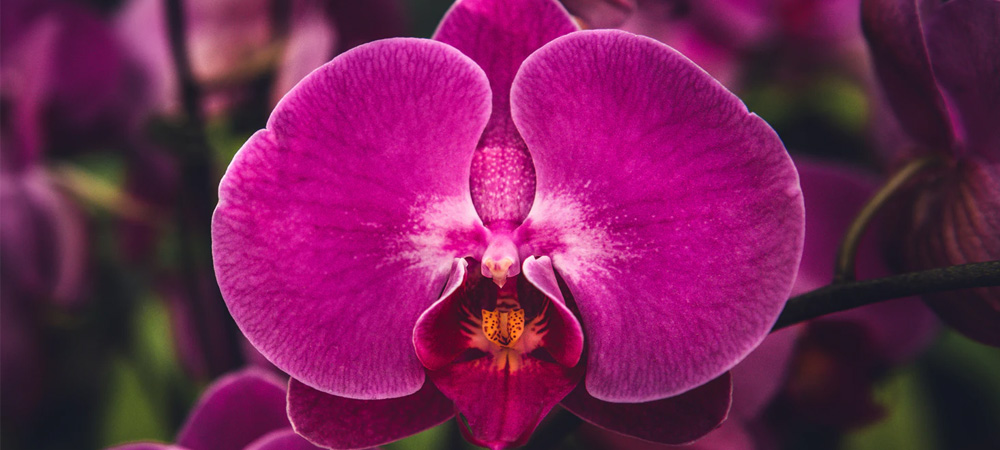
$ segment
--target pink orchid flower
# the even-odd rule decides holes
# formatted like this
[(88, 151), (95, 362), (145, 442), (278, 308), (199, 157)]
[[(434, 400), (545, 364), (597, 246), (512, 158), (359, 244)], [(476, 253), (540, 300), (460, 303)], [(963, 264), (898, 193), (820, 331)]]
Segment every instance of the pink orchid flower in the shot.
[(616, 30), (578, 31), (567, 12), (553, 0), (464, 0), (451, 7), (432, 40), (390, 39), (356, 47), (311, 74), (282, 100), (267, 123), (238, 153), (223, 180), (213, 226), (213, 250), (220, 287), (237, 324), (261, 353), (290, 375), (289, 415), (297, 431), (320, 445), (336, 448), (366, 447), (404, 437), (460, 414), (468, 438), (479, 445), (500, 449), (525, 443), (543, 416), (558, 403), (594, 424), (648, 440), (672, 443), (693, 441), (724, 421), (730, 400), (729, 370), (765, 337), (789, 294), (803, 245), (803, 204), (795, 168), (776, 134), (718, 82), (673, 49), (651, 39)]

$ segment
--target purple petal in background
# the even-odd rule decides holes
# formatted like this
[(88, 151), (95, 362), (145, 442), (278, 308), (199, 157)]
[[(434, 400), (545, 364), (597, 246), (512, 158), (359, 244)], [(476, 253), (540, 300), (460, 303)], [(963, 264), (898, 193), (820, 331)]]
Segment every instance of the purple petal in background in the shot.
[(281, 61), (276, 74), (274, 84), (271, 90), (272, 104), (276, 103), (301, 80), (311, 72), (330, 60), (339, 44), (339, 35), (323, 12), (321, 3), (313, 1), (293, 1), (290, 6), (291, 22)]
[(677, 395), (720, 375), (737, 363), (765, 337), (787, 297), (799, 259), (804, 222), (802, 201), (794, 166), (774, 132), (721, 85), (674, 50), (658, 42), (616, 30), (579, 32), (554, 41), (525, 61), (512, 91), (513, 117), (532, 153), (538, 174), (536, 201), (522, 229), (528, 253), (550, 255), (556, 271), (564, 278), (579, 307), (589, 343), (587, 389), (592, 396), (607, 401), (641, 402)]
[(320, 450), (320, 448), (310, 442), (291, 429), (285, 429), (283, 430), (276, 430), (261, 437), (250, 444), (243, 450)]
[(934, 74), (954, 110), (959, 126), (958, 132), (963, 134), (968, 153), (988, 160), (995, 167), (1000, 164), (1000, 98), (1000, 2), (993, 0), (955, 0), (934, 6), (927, 13), (924, 20), (925, 34)]
[(591, 425), (587, 424), (581, 427), (580, 434), (588, 443), (590, 450), (680, 450), (763, 450), (756, 446), (754, 440), (751, 436), (738, 421), (727, 420), (716, 429), (707, 435), (691, 443), (678, 445), (659, 444), (634, 438)]
[[(288, 388), (288, 415), (296, 432), (322, 447), (351, 449), (368, 447), (397, 440), (435, 426), (454, 416), (454, 408), (452, 402), (439, 392), (432, 382), (427, 382), (416, 392), (404, 397), (380, 400), (355, 400), (326, 394), (315, 390), (292, 378)], [(379, 373), (371, 373), (372, 377), (384, 375)]]
[(802, 331), (800, 327), (792, 327), (769, 334), (763, 342), (731, 371), (733, 382), (733, 399), (730, 420), (746, 422), (757, 418), (768, 404), (774, 399), (786, 382), (790, 364), (794, 354), (796, 342)]
[[(975, 157), (970, 157), (942, 170), (905, 200), (908, 210), (901, 216), (904, 233), (903, 256), (905, 265), (913, 270), (1000, 259), (1000, 165)], [(1000, 346), (1000, 290), (998, 286), (942, 293), (925, 296), (928, 303), (947, 324), (971, 338), (993, 346)]]
[(154, 443), (148, 442), (144, 442), (142, 443), (133, 443), (112, 447), (106, 450), (192, 450), (187, 448), (168, 444)]
[(2, 250), (2, 282), (23, 298), (50, 301), (63, 306), (73, 306), (86, 297), (83, 293), (85, 282), (88, 247), (84, 218), (76, 206), (55, 186), (51, 177), (41, 166), (32, 166), (25, 171), (10, 173), (5, 166), (0, 175), (0, 246)]
[(589, 422), (607, 429), (653, 442), (669, 444), (680, 444), (693, 441), (715, 429), (726, 419), (730, 405), (732, 385), (730, 375), (726, 373), (704, 385), (677, 396), (644, 403), (612, 403), (599, 400), (591, 396), (581, 383), (561, 404), (570, 411)]
[(614, 28), (619, 26), (634, 13), (637, 7), (637, 0), (564, 0), (563, 3), (569, 12), (583, 21), (587, 28)]
[(0, 65), (3, 77), (4, 121), (6, 140), (15, 139), (27, 156), (55, 150), (65, 154), (102, 145), (116, 144), (136, 130), (144, 111), (144, 88), (139, 81), (137, 70), (126, 56), (122, 46), (106, 23), (92, 11), (68, 2), (57, 2), (30, 14), (15, 14), (11, 24), (14, 31), (6, 33)]
[(268, 432), (290, 427), (285, 410), (285, 392), (283, 382), (273, 374), (254, 369), (250, 369), (222, 377), (205, 391), (178, 434), (177, 444), (192, 450), (240, 450), (250, 443)]
[(437, 298), (455, 258), (471, 255), (484, 237), (468, 193), (470, 159), (489, 113), (489, 92), (485, 75), (472, 61), (445, 44), (427, 40), (389, 39), (361, 46), (345, 53), (312, 74), (283, 99), (270, 118), (267, 129), (256, 133), (236, 156), (220, 185), (220, 202), (213, 221), (213, 253), (219, 283), (233, 317), (249, 340), (271, 361), (298, 380), (324, 392), (365, 399), (398, 397), (416, 392), (423, 383), (424, 370), (414, 353), (411, 333), (418, 316)]
[(870, 47), (876, 72), (890, 104), (895, 112), (904, 130), (929, 148), (924, 150), (949, 152), (954, 139), (951, 120), (932, 71), (921, 25), (917, 2), (913, 0), (864, 0), (862, 4), (862, 26)]
[(433, 38), (455, 47), (474, 60), (486, 73), (492, 89), (492, 115), (472, 161), (471, 193), (477, 212), (487, 226), (493, 226), (493, 222), (519, 224), (528, 213), (535, 190), (535, 176), (531, 158), (510, 117), (510, 89), (516, 72), (526, 57), (550, 40), (577, 29), (567, 12), (555, 0), (516, 0), (500, 1), (464, 0), (456, 3), (444, 18)]
[(693, 18), (679, 15), (677, 10), (680, 4), (673, 2), (663, 2), (654, 0), (640, 2), (638, 10), (621, 26), (623, 30), (653, 38), (665, 43), (676, 49), (708, 72), (726, 86), (731, 88), (739, 84), (739, 78), (742, 70), (739, 52), (733, 41), (722, 42), (707, 33), (704, 24)]
[(106, 22), (94, 12), (84, 7), (67, 2), (54, 2), (32, 14), (18, 15), (27, 22), (14, 27), (18, 35), (11, 34), (5, 44), (2, 58), (3, 94), (10, 103), (11, 122), (27, 150), (37, 152), (48, 149), (66, 153), (95, 146), (117, 143), (137, 130), (146, 109), (145, 90), (137, 68), (127, 56), (123, 45)]

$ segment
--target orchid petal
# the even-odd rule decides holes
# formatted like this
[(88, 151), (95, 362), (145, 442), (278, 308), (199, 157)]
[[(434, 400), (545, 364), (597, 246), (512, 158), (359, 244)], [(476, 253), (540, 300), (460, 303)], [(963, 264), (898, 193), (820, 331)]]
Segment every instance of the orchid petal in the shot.
[(293, 378), (288, 386), (288, 415), (296, 432), (321, 447), (344, 449), (365, 448), (397, 440), (435, 426), (455, 416), (452, 403), (436, 389), (433, 383), (427, 382), (416, 392), (404, 397), (379, 400), (358, 400), (329, 395), (313, 389)]
[(456, 259), (452, 267), (451, 273), (439, 300), (426, 310), (417, 321), (414, 327), (413, 340), (417, 356), (423, 365), (430, 370), (440, 369), (451, 362), (470, 347), (469, 339), (462, 331), (462, 323), (457, 303), (464, 294), (464, 286), (468, 272), (468, 263), (463, 259)]
[(969, 151), (996, 164), (1000, 164), (1000, 130), (997, 126), (1000, 121), (1000, 2), (993, 0), (954, 0), (938, 6), (927, 14), (925, 21), (925, 33), (934, 73), (959, 118)]
[(493, 106), (492, 115), (472, 161), (471, 195), (479, 215), (487, 225), (497, 222), (521, 223), (530, 208), (535, 188), (535, 176), (531, 157), (510, 118), (510, 89), (515, 75), (525, 58), (547, 42), (577, 29), (567, 12), (555, 0), (514, 0), (500, 1), (464, 0), (455, 3), (444, 18), (433, 38), (455, 47), (474, 60), (487, 74), (493, 94)]
[(139, 443), (133, 443), (125, 444), (109, 448), (108, 450), (192, 450), (187, 448), (168, 444), (145, 442), (141, 442)]
[(730, 375), (726, 373), (704, 385), (677, 396), (644, 403), (613, 403), (602, 401), (590, 395), (581, 383), (562, 403), (565, 408), (592, 424), (614, 431), (657, 443), (674, 444), (688, 443), (716, 429), (726, 418), (730, 406), (732, 385)]
[(177, 444), (193, 450), (241, 450), (249, 443), (268, 432), (289, 427), (289, 422), (285, 412), (285, 395), (283, 384), (276, 376), (258, 369), (248, 369), (241, 372), (223, 377), (211, 386), (202, 396), (178, 434)]
[(541, 343), (557, 362), (567, 367), (573, 367), (578, 363), (582, 354), (584, 342), (584, 335), (579, 323), (571, 311), (567, 308), (552, 267), (551, 259), (545, 255), (540, 258), (533, 257), (527, 257), (523, 265), (523, 271), (526, 279), (548, 297), (552, 302), (554, 314), (549, 317), (550, 332), (545, 335)]
[(290, 429), (276, 430), (261, 437), (247, 446), (244, 450), (321, 450), (316, 446), (289, 428)]
[(660, 444), (633, 438), (598, 427), (589, 424), (581, 429), (580, 433), (587, 442), (597, 444), (587, 447), (592, 450), (616, 450), (621, 449), (638, 450), (754, 450), (758, 448), (753, 438), (740, 421), (730, 419), (725, 421), (720, 427), (694, 442), (677, 446)]
[(306, 78), (281, 101), (269, 120), (268, 129), (257, 132), (237, 154), (222, 181), (212, 232), (216, 273), (230, 312), (248, 339), (275, 365), (316, 390), (351, 398), (391, 398), (415, 393), (423, 383), (425, 373), (414, 353), (410, 333), (420, 313), (437, 298), (454, 258), (470, 255), (481, 245), (484, 232), (468, 195), (470, 157), (489, 114), (489, 92), (485, 76), (472, 61), (446, 45), (432, 41), (400, 38), (373, 42), (344, 53)]
[(513, 118), (531, 150), (538, 174), (538, 191), (529, 217), (518, 231), (528, 254), (549, 255), (575, 298), (589, 340), (587, 390), (598, 399), (615, 402), (645, 402), (679, 394), (721, 375), (749, 353), (766, 335), (786, 300), (800, 255), (803, 230), (803, 206), (795, 169), (776, 134), (729, 92), (676, 51), (653, 40), (614, 30), (579, 32), (556, 40), (526, 59), (512, 90)]
[(572, 368), (526, 355), (521, 357), (518, 368), (512, 368), (509, 364), (499, 369), (489, 356), (468, 361), (452, 363), (437, 371), (429, 371), (428, 375), (447, 397), (454, 400), (456, 408), (467, 421), (471, 432), (467, 437), (476, 444), (494, 449), (523, 445), (528, 439), (543, 417), (578, 384), (583, 374), (583, 365)]
[[(908, 228), (906, 241), (913, 244), (904, 248), (904, 260), (915, 270), (1000, 259), (1000, 166), (977, 158), (969, 158), (916, 193), (909, 203), (912, 210), (903, 217)], [(1000, 287), (987, 287), (928, 295), (924, 298), (943, 321), (972, 339), (994, 346), (1000, 345)]]
[(954, 138), (951, 120), (933, 74), (921, 26), (920, 12), (916, 0), (864, 0), (862, 4), (862, 27), (872, 52), (875, 69), (887, 98), (902, 126), (910, 135), (918, 139), (932, 150), (949, 151)]
[(758, 45), (767, 38), (775, 33), (776, 29), (774, 16), (776, 7), (772, 0), (704, 0), (691, 4), (692, 14), (698, 20), (703, 23), (702, 28), (717, 34), (716, 40), (729, 43), (734, 46), (750, 47)]
[(774, 398), (785, 384), (797, 341), (802, 331), (801, 327), (789, 327), (770, 334), (761, 344), (742, 361), (731, 370), (733, 381), (733, 399), (729, 418), (748, 421), (756, 418)]
[(9, 283), (18, 296), (50, 300), (64, 307), (78, 306), (87, 296), (81, 294), (86, 281), (86, 267), (88, 248), (86, 228), (83, 216), (74, 203), (58, 190), (51, 176), (39, 165), (34, 164), (21, 172), (9, 173), (5, 170), (0, 176), (0, 252), (4, 261), (17, 261), (17, 264), (4, 264), (4, 283)]
[(171, 54), (167, 25), (166, 4), (159, 0), (132, 0), (123, 4), (114, 19), (114, 27), (119, 39), (137, 62), (143, 76), (145, 89), (150, 97), (150, 108), (158, 113), (175, 114), (180, 110), (180, 84)]

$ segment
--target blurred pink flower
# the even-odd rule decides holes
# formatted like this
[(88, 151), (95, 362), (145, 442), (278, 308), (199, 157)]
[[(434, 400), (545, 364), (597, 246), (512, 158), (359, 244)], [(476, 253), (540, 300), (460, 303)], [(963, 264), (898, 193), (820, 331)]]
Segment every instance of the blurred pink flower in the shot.
[[(282, 2), (263, 0), (184, 0), (187, 44), (193, 75), (206, 91), (206, 107), (210, 114), (219, 114), (249, 96), (251, 83), (272, 73), (269, 98), (272, 105), (303, 77), (339, 52), (365, 41), (402, 34), (399, 3), (394, 0), (382, 0), (353, 4), (345, 1), (293, 0)], [(130, 0), (117, 18), (119, 34), (130, 46), (132, 54), (143, 62), (146, 73), (152, 81), (156, 110), (168, 114), (178, 113), (180, 99), (179, 82), (170, 49), (165, 2), (158, 0)]]

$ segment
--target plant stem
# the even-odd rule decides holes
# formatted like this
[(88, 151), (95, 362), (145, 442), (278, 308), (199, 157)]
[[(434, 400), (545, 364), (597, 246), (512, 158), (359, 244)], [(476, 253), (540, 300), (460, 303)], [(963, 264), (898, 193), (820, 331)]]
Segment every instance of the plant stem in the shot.
[(980, 287), (1000, 286), (1000, 261), (988, 261), (933, 269), (862, 281), (836, 283), (789, 299), (772, 331), (825, 315), (887, 300), (929, 293)]
[(183, 4), (181, 0), (165, 0), (168, 23), (168, 32), (171, 54), (180, 88), (182, 107), (192, 129), (201, 139), (195, 139), (206, 143), (204, 127), (204, 116), (201, 104), (201, 90), (194, 77), (191, 67), (185, 33), (186, 23)]
[(180, 86), (182, 106), (187, 119), (176, 148), (180, 157), (182, 177), (177, 207), (178, 229), (182, 262), (187, 293), (184, 299), (191, 313), (197, 338), (203, 351), (204, 362), (209, 376), (213, 378), (242, 365), (239, 333), (226, 308), (214, 276), (209, 240), (206, 236), (210, 229), (212, 216), (217, 199), (217, 179), (211, 158), (212, 150), (208, 142), (202, 105), (202, 91), (192, 72), (187, 45), (184, 6), (181, 0), (164, 0), (166, 5), (171, 52)]
[(859, 243), (872, 219), (897, 192), (910, 181), (926, 169), (941, 162), (941, 158), (935, 155), (931, 155), (912, 160), (891, 176), (881, 188), (865, 204), (850, 224), (840, 244), (835, 265), (834, 283), (854, 281), (856, 279), (855, 264), (856, 255)]

